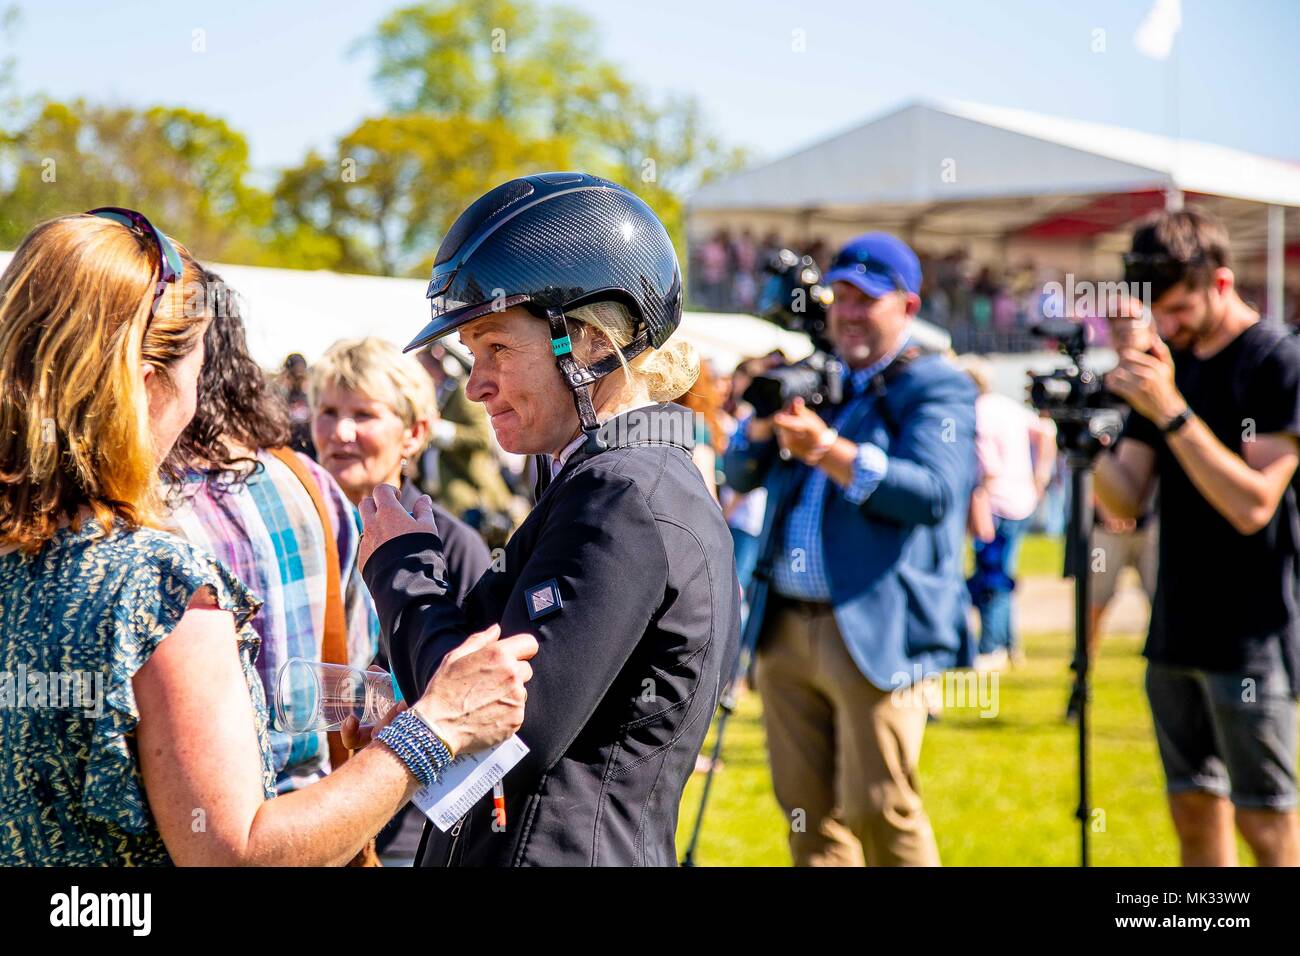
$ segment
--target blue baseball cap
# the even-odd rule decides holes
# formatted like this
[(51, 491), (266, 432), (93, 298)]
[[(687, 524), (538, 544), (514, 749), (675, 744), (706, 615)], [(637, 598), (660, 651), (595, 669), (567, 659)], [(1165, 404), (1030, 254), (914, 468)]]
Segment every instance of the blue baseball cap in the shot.
[(893, 292), (904, 291), (919, 295), (922, 277), (920, 261), (915, 253), (906, 243), (894, 236), (883, 232), (875, 232), (862, 235), (850, 241), (838, 252), (822, 281), (827, 284), (839, 281), (849, 282), (871, 297), (878, 298)]

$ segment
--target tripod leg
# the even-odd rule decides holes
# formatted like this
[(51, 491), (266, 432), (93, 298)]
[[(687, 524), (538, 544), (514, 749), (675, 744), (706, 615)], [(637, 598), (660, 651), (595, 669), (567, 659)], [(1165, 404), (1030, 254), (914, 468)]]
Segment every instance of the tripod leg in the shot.
[(1088, 723), (1089, 713), (1088, 690), (1089, 666), (1088, 644), (1091, 625), (1090, 601), (1091, 531), (1093, 520), (1091, 462), (1089, 456), (1067, 451), (1072, 483), (1072, 498), (1069, 525), (1069, 532), (1076, 560), (1075, 573), (1075, 616), (1074, 693), (1078, 702), (1078, 753), (1079, 801), (1076, 814), (1080, 824), (1080, 866), (1089, 867), (1089, 843), (1088, 836), (1090, 824), (1088, 745)]
[(681, 863), (683, 867), (694, 867), (694, 858), (701, 832), (704, 815), (711, 789), (714, 773), (718, 766), (727, 722), (734, 708), (734, 697), (730, 691), (720, 705), (720, 711), (710, 761), (710, 765), (705, 775), (699, 808), (692, 830), (691, 838)]

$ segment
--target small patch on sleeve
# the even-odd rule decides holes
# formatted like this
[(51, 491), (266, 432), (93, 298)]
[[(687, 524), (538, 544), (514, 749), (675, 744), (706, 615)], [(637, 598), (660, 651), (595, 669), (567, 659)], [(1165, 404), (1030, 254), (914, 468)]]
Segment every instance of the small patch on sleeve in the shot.
[(526, 589), (524, 596), (529, 617), (534, 620), (555, 612), (562, 608), (563, 604), (558, 585), (555, 578), (545, 582)]

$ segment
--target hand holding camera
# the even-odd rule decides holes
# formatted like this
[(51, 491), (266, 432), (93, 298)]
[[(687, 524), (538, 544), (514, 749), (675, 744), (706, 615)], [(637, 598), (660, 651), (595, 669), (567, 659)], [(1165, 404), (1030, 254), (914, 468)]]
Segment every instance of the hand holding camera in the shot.
[(818, 464), (834, 442), (838, 434), (824, 420), (806, 405), (803, 398), (795, 397), (787, 407), (774, 415), (771, 420), (778, 443), (783, 452), (811, 466)]
[(1126, 347), (1119, 352), (1119, 365), (1104, 378), (1107, 389), (1125, 401), (1137, 412), (1162, 427), (1182, 413), (1188, 406), (1174, 383), (1174, 369), (1172, 357), (1165, 343), (1156, 336), (1151, 336), (1148, 352)]

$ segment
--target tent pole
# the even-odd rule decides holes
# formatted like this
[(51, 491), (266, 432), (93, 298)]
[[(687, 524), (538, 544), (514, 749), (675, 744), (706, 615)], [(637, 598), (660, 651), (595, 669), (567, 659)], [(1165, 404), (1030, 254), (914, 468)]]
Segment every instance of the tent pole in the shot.
[(1285, 319), (1284, 296), (1284, 234), (1285, 210), (1281, 205), (1269, 205), (1267, 224), (1267, 303), (1268, 318), (1282, 323)]

